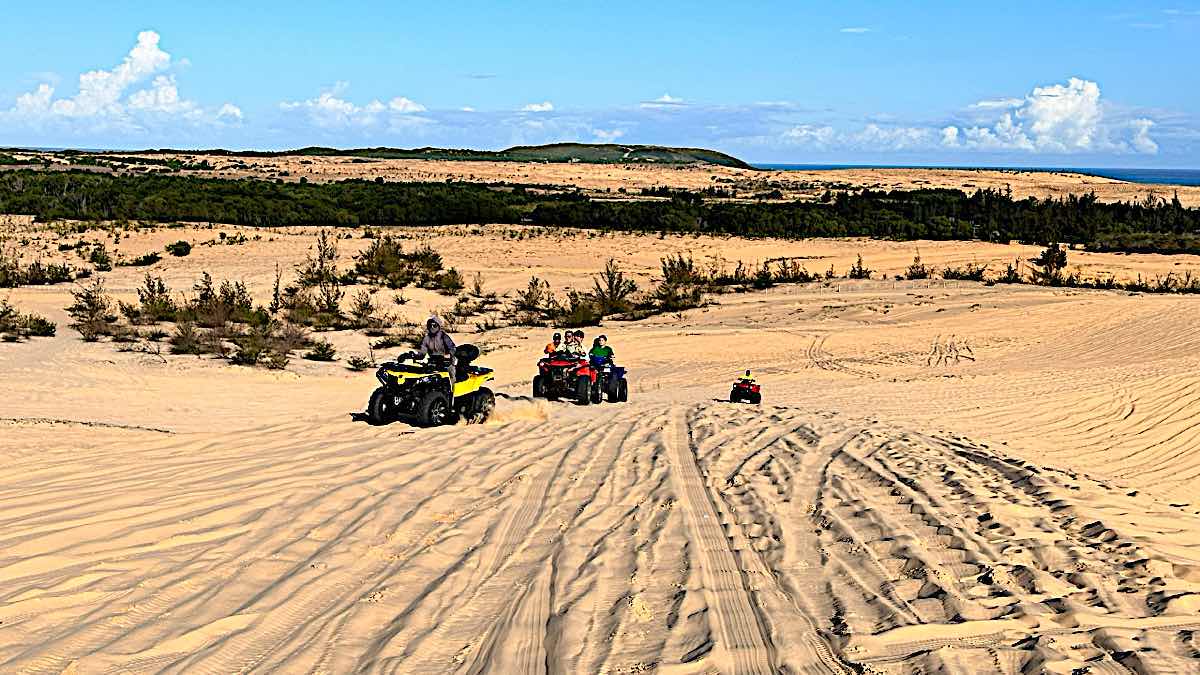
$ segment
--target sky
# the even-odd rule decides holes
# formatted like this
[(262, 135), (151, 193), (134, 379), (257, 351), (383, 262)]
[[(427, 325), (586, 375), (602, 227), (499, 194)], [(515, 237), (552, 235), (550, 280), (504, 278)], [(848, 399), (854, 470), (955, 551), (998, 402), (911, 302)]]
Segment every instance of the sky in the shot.
[(57, 2), (6, 3), (0, 53), (0, 146), (136, 149), (148, 147), (282, 149), (312, 145), (497, 148), (559, 141), (634, 143), (714, 148), (753, 162), (802, 163), (1200, 168), (1200, 0), (1159, 3), (1057, 0), (1050, 2), (702, 2), (303, 2)]

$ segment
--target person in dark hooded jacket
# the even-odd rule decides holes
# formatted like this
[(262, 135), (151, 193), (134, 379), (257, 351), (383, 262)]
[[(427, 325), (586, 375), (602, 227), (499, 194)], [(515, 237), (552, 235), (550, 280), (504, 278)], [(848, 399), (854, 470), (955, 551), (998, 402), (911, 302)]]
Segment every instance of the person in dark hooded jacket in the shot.
[(440, 319), (432, 315), (428, 320), (426, 326), (426, 333), (419, 346), (418, 353), (423, 356), (435, 355), (446, 356), (449, 361), (449, 371), (452, 375), (457, 372), (456, 368), (455, 343), (445, 331)]

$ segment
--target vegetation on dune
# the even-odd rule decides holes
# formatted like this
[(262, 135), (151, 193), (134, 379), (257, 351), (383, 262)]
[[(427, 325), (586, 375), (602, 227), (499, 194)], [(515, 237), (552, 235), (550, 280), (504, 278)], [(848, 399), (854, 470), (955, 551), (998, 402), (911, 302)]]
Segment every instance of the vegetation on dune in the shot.
[(24, 170), (0, 174), (0, 212), (32, 214), (42, 219), (133, 220), (156, 222), (195, 221), (257, 226), (316, 225), (426, 225), (530, 222), (543, 225), (637, 232), (659, 232), (789, 238), (862, 236), (897, 240), (942, 239), (1084, 245), (1090, 249), (1200, 253), (1200, 209), (1184, 208), (1178, 200), (1149, 197), (1137, 202), (1101, 203), (1092, 195), (1017, 200), (1003, 192), (983, 189), (972, 194), (947, 189), (841, 192), (818, 201), (776, 201), (736, 202), (708, 199), (701, 193), (678, 194), (666, 201), (595, 201), (573, 192), (537, 193), (521, 188), (503, 189), (470, 183), (394, 183), (354, 180), (325, 184), (304, 184), (155, 175), (114, 176), (79, 172), (41, 173)]

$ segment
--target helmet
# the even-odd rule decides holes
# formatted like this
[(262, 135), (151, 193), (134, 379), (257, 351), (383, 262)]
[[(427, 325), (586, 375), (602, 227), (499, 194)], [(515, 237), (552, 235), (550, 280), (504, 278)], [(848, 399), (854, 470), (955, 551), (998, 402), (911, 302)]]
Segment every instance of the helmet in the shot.
[(582, 339), (584, 336), (584, 332), (581, 330), (576, 330), (574, 335), (578, 338)]
[(751, 371), (749, 369), (745, 371), (745, 376), (749, 377), (751, 375)]
[(436, 330), (440, 330), (442, 328), (441, 323), (436, 317), (430, 317), (426, 323), (426, 327), (428, 331), (432, 332)]
[(555, 341), (560, 341), (561, 339), (561, 334), (557, 332), (553, 334), (552, 339)]

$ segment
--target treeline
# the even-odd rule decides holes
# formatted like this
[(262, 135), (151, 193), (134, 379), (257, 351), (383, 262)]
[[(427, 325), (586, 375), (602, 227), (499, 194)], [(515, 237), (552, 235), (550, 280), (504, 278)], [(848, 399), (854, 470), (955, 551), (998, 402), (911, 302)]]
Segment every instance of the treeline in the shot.
[(638, 232), (660, 232), (790, 238), (859, 236), (900, 240), (915, 239), (1017, 241), (1033, 244), (1069, 243), (1110, 251), (1200, 252), (1200, 209), (1184, 208), (1178, 199), (1146, 198), (1140, 201), (1101, 203), (1091, 194), (1060, 199), (1014, 199), (1006, 192), (982, 189), (970, 195), (959, 190), (937, 189), (826, 194), (820, 201), (736, 202), (708, 199), (701, 193), (672, 194), (670, 201), (593, 201), (573, 191), (552, 192), (466, 183), (393, 183), (359, 180), (314, 184), (154, 175), (116, 176), (79, 172), (46, 173), (19, 171), (0, 174), (0, 213), (34, 214), (42, 219), (197, 221), (256, 226), (319, 225), (417, 225), (519, 223)]
[(922, 239), (1012, 241), (1043, 245), (1059, 242), (1084, 245), (1101, 250), (1151, 250), (1161, 252), (1200, 252), (1200, 210), (1183, 208), (1177, 197), (1171, 200), (1151, 198), (1131, 203), (1101, 203), (1092, 194), (1061, 199), (1016, 199), (999, 191), (981, 190), (969, 195), (959, 190), (931, 189), (907, 191), (865, 191), (855, 194), (843, 192), (817, 202), (759, 203), (710, 202), (688, 198), (674, 198), (669, 202), (622, 202), (590, 201), (539, 205), (532, 213), (532, 220), (538, 224), (631, 231), (655, 231), (786, 238), (859, 236), (900, 240)]
[(418, 225), (516, 223), (522, 216), (521, 207), (531, 202), (522, 190), (505, 191), (471, 183), (391, 183), (351, 180), (335, 183), (315, 184), (155, 175), (116, 176), (83, 172), (46, 173), (19, 171), (0, 174), (0, 213), (32, 214), (43, 220), (59, 219), (216, 222), (252, 226), (330, 225), (334, 226), (375, 225)]

